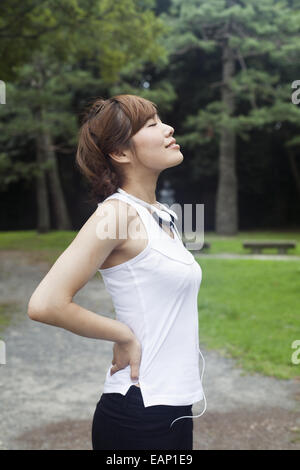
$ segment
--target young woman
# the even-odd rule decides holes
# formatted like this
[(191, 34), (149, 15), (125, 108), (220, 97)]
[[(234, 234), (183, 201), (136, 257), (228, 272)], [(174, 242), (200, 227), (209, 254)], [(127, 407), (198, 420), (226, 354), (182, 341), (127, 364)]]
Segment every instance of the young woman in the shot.
[[(103, 392), (95, 410), (92, 426), (92, 442), (94, 450), (145, 449), (193, 449), (193, 403), (205, 398), (199, 373), (197, 296), (202, 278), (201, 268), (189, 251), (184, 247), (174, 221), (176, 213), (157, 201), (155, 195), (157, 180), (163, 170), (181, 164), (183, 156), (173, 136), (174, 129), (161, 121), (155, 104), (139, 96), (122, 94), (108, 99), (97, 99), (86, 112), (80, 131), (76, 162), (91, 184), (92, 194), (98, 206), (69, 246), (60, 256), (32, 295), (28, 307), (28, 314), (31, 319), (66, 329), (82, 336), (114, 342), (112, 365), (107, 372)], [(106, 287), (114, 303), (116, 320), (101, 316), (81, 307), (72, 300), (77, 291), (85, 285), (97, 271), (101, 272)]]

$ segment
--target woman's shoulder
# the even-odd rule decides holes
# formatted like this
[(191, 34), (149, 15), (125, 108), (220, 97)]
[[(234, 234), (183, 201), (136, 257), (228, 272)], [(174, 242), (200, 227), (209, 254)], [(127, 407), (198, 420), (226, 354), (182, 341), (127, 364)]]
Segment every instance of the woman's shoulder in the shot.
[(94, 213), (96, 217), (97, 216), (103, 217), (110, 212), (110, 219), (117, 219), (121, 222), (124, 222), (126, 220), (130, 221), (138, 216), (138, 210), (135, 204), (131, 203), (131, 201), (124, 200), (119, 193), (114, 193), (114, 194), (105, 199), (103, 202), (99, 203)]

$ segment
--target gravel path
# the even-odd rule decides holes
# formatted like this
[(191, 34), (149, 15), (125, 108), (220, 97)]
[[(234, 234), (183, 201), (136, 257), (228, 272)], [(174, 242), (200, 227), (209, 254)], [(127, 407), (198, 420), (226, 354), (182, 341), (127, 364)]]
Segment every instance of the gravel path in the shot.
[[(11, 324), (2, 334), (7, 349), (7, 364), (0, 366), (0, 449), (91, 449), (91, 427), (94, 410), (102, 392), (106, 371), (111, 363), (113, 342), (94, 340), (78, 336), (62, 329), (34, 322), (27, 317), (26, 308), (30, 295), (49, 269), (47, 264), (33, 261), (27, 256), (14, 252), (0, 252), (0, 286), (1, 304), (11, 304), (14, 308)], [(251, 375), (236, 367), (233, 359), (222, 357), (217, 351), (208, 351), (199, 345), (206, 361), (203, 384), (207, 402), (207, 410), (201, 417), (194, 419), (194, 449), (300, 449), (300, 380), (280, 380), (255, 374)], [(100, 277), (94, 277), (73, 299), (82, 306), (102, 315), (114, 318), (111, 300)], [(194, 415), (200, 414), (205, 404), (201, 401), (193, 406)], [(201, 369), (201, 357), (199, 363)]]

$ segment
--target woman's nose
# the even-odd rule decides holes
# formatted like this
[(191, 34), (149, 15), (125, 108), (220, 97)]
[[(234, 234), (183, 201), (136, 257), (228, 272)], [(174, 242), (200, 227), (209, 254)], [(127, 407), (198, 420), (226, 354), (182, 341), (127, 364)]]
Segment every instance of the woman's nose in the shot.
[(168, 135), (170, 135), (171, 133), (171, 136), (174, 132), (174, 128), (171, 126), (167, 126), (169, 127), (168, 131)]

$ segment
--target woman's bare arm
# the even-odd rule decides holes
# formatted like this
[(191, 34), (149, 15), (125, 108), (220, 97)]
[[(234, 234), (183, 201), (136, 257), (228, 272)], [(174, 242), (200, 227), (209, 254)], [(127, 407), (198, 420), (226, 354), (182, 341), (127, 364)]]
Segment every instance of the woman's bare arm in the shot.
[[(124, 242), (124, 238), (119, 238), (119, 226), (122, 225), (122, 230), (128, 226), (129, 217), (124, 209), (124, 204), (118, 200), (111, 200), (105, 202), (91, 216), (83, 226), (67, 249), (63, 252), (40, 283), (32, 295), (28, 305), (28, 315), (33, 320), (63, 328), (82, 336), (87, 337), (112, 341), (122, 343), (136, 338), (132, 330), (122, 322), (99, 315), (84, 308), (73, 302), (73, 296), (91, 279), (108, 256), (114, 249)], [(101, 225), (105, 222), (116, 228), (116, 238), (100, 239)], [(108, 204), (116, 210), (104, 211)]]

